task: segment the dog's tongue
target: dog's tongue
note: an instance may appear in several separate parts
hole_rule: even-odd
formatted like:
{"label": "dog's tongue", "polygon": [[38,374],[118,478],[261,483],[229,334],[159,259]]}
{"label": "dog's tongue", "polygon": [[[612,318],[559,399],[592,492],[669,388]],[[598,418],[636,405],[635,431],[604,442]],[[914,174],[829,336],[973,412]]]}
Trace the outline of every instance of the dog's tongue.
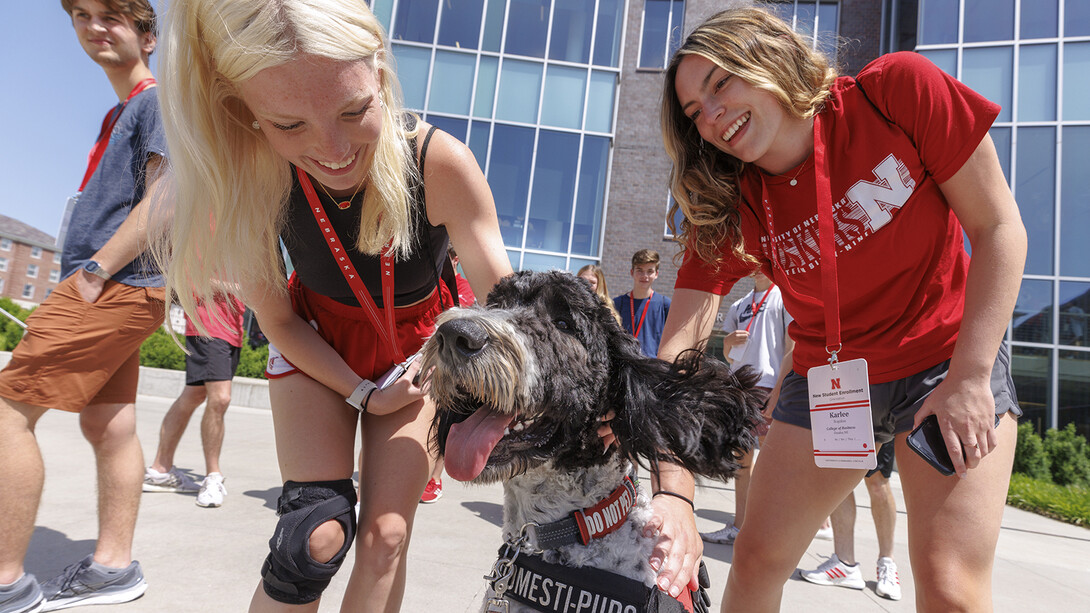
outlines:
{"label": "dog's tongue", "polygon": [[482,407],[464,421],[451,425],[445,446],[445,471],[453,478],[460,481],[471,481],[482,472],[493,449],[503,436],[505,430],[514,417]]}

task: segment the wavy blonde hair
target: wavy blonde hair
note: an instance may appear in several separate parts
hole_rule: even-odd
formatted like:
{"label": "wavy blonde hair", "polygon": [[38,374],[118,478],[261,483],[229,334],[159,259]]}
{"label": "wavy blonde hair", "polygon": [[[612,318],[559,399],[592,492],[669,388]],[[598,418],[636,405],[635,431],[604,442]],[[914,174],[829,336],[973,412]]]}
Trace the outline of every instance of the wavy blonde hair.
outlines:
{"label": "wavy blonde hair", "polygon": [[[794,32],[788,24],[763,8],[746,7],[725,10],[711,17],[692,32],[673,57],[666,71],[662,96],[661,123],[664,146],[673,163],[669,185],[674,199],[668,217],[669,226],[681,248],[680,258],[689,249],[701,260],[719,266],[722,260],[720,247],[728,242],[735,257],[756,267],[758,260],[746,253],[740,225],[738,181],[745,164],[711,145],[705,145],[694,124],[684,113],[674,88],[678,65],[687,55],[699,55],[748,83],[771,94],[791,116],[806,120],[819,112],[837,75],[836,69],[804,38]],[[680,207],[683,217],[680,229],[674,227],[673,216]]]}
{"label": "wavy blonde hair", "polygon": [[174,207],[173,220],[152,251],[165,273],[167,289],[192,316],[198,298],[209,298],[218,288],[256,283],[287,291],[278,239],[285,222],[292,181],[290,164],[271,148],[263,135],[250,127],[255,118],[241,99],[237,85],[263,71],[307,54],[343,61],[367,61],[378,72],[383,125],[369,171],[356,247],[363,253],[378,254],[389,240],[399,258],[410,254],[415,231],[409,183],[419,180],[408,142],[417,132],[405,126],[401,93],[383,29],[363,0],[171,0],[166,14],[159,97],[169,150],[168,199]]}

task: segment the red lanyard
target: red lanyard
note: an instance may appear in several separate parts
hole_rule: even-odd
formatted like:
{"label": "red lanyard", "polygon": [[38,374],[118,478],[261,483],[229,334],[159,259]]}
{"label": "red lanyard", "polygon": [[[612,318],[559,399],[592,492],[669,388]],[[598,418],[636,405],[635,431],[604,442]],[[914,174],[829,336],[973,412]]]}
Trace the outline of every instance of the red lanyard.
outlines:
{"label": "red lanyard", "polygon": [[[837,354],[842,348],[840,332],[839,301],[835,244],[835,226],[833,216],[831,184],[826,155],[826,144],[830,136],[824,128],[821,113],[814,115],[814,146],[816,201],[818,216],[819,246],[821,266],[822,292],[826,329],[826,350],[830,355],[830,363],[837,362]],[[769,202],[767,186],[762,175],[762,203],[766,214],[772,251],[771,261],[774,267],[777,262],[777,251],[771,206]],[[782,283],[791,291],[789,280],[785,270]]]}
{"label": "red lanyard", "polygon": [[[339,264],[343,275],[360,304],[364,308],[378,333],[391,348],[399,363],[405,361],[405,356],[401,349],[397,339],[393,301],[394,273],[394,258],[390,249],[391,243],[386,244],[380,259],[383,306],[380,310],[359,276],[355,268],[327,217],[308,175],[296,166],[296,172],[313,214],[322,232],[327,238],[327,244],[334,258]],[[383,318],[378,315],[380,311],[385,317],[385,327],[383,323]]]}
{"label": "red lanyard", "polygon": [[651,290],[649,295],[644,304],[644,307],[638,325],[636,323],[634,309],[635,311],[634,299],[631,292],[629,292],[630,304],[630,313],[631,323],[633,330],[633,336],[638,338],[638,335],[647,313],[651,299],[653,296],[653,290]]}
{"label": "red lanyard", "polygon": [[748,322],[745,330],[748,333],[761,308],[770,294],[771,290],[776,285],[772,284],[766,291],[760,302],[756,302],[756,295],[754,290],[751,301],[751,317],[749,322]]}
{"label": "red lanyard", "polygon": [[138,83],[131,91],[127,98],[108,112],[104,119],[97,139],[88,156],[88,166],[78,191],[82,192],[97,168],[108,144],[110,135],[127,103],[134,97],[148,88],[156,84],[156,80],[152,78],[147,78]]}

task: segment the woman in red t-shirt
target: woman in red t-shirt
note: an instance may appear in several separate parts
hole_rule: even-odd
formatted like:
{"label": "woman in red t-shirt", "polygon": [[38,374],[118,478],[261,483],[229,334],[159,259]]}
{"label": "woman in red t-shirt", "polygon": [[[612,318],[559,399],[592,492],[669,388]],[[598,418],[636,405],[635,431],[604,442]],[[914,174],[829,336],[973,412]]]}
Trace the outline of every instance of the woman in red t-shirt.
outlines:
{"label": "woman in red t-shirt", "polygon": [[[665,147],[674,162],[670,188],[685,218],[677,232],[685,252],[659,356],[668,360],[710,335],[721,299],[741,277],[759,268],[781,288],[796,348],[749,493],[746,527],[738,536],[722,609],[778,610],[783,587],[822,522],[865,475],[865,467],[818,468],[814,440],[827,434],[820,426],[811,432],[810,393],[831,352],[840,363],[865,359],[870,415],[874,437],[864,449],[893,439],[908,512],[911,556],[919,610],[989,610],[991,569],[1015,446],[1016,419],[995,416],[1019,411],[1002,342],[1015,303],[1026,250],[1026,233],[987,132],[999,109],[916,54],[892,54],[875,60],[855,78],[837,77],[826,61],[781,20],[760,9],[742,8],[721,12],[697,28],[681,47],[665,73],[662,119]],[[690,574],[701,548],[689,506],[661,496],[666,571],[675,582]],[[943,476],[905,445],[909,431],[932,413],[937,419],[958,476]],[[675,474],[658,487],[691,493],[689,475]],[[973,247],[971,260],[962,243],[963,231]]]}

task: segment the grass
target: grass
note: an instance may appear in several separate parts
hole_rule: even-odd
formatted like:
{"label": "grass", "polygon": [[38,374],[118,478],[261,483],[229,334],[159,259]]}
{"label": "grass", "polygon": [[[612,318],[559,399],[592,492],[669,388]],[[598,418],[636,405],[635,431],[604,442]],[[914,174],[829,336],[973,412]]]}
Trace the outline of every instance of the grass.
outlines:
{"label": "grass", "polygon": [[1006,503],[1016,507],[1076,525],[1090,528],[1090,488],[1075,485],[1063,486],[1031,478],[1022,474],[1011,474],[1011,480]]}

